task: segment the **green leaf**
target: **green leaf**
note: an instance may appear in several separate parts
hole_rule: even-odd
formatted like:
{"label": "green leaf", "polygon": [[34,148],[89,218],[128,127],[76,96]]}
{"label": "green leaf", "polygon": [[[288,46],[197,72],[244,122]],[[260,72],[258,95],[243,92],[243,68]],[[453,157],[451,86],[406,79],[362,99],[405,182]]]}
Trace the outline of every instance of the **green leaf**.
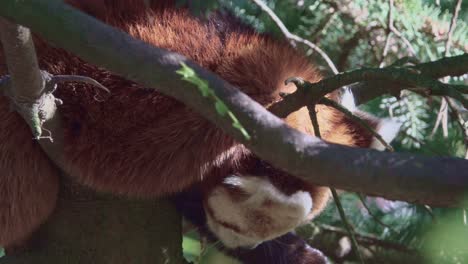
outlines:
{"label": "green leaf", "polygon": [[181,62],[181,66],[183,67],[176,71],[176,73],[183,76],[183,78],[187,78],[187,79],[192,77],[195,76],[195,71],[184,63],[185,62]]}
{"label": "green leaf", "polygon": [[183,236],[183,240],[182,244],[183,252],[185,259],[190,262],[194,262],[194,263],[199,259],[201,251],[201,246],[199,241],[190,237],[186,236]]}
{"label": "green leaf", "polygon": [[229,111],[227,107],[223,102],[219,101],[218,100],[215,104],[215,107],[217,111],[221,116],[225,116],[228,111]]}
{"label": "green leaf", "polygon": [[229,109],[225,103],[219,98],[209,86],[208,82],[200,78],[193,69],[188,66],[182,62],[181,65],[183,67],[176,71],[177,74],[181,75],[183,80],[193,84],[198,88],[203,97],[209,97],[214,103],[215,108],[218,114],[223,117],[227,115],[232,120],[232,124],[234,128],[238,129],[244,137],[249,141],[251,137],[247,131],[238,120],[235,116]]}

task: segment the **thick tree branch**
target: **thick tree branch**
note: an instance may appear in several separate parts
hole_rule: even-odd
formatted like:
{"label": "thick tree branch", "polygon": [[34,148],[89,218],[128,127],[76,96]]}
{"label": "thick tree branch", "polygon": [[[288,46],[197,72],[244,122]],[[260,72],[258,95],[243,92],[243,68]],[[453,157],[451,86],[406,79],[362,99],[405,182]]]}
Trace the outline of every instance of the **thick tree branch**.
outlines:
{"label": "thick tree branch", "polygon": [[[3,0],[0,4],[0,15],[29,27],[44,38],[92,63],[108,69],[129,79],[150,87],[158,87],[159,91],[177,99],[194,109],[255,152],[258,156],[295,175],[316,183],[393,199],[437,205],[457,205],[468,190],[468,178],[461,172],[468,171],[468,162],[463,159],[422,157],[409,154],[388,153],[329,144],[293,129],[234,87],[208,71],[178,54],[148,45],[69,7],[58,1],[36,0]],[[232,127],[231,121],[219,116],[209,100],[201,95],[196,87],[183,80],[176,73],[183,61],[195,70],[200,77],[206,80],[215,93],[235,115],[252,136],[252,140],[246,140],[240,131]]]}

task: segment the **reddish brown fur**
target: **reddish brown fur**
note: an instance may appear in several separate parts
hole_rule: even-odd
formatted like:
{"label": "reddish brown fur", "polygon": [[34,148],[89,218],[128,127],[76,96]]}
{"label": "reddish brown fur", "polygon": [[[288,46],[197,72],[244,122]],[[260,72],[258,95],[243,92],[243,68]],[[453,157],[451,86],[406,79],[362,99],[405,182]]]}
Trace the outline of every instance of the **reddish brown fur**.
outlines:
{"label": "reddish brown fur", "polygon": [[[177,101],[82,61],[78,58],[62,50],[54,48],[37,39],[36,43],[41,68],[55,74],[79,74],[94,78],[111,90],[111,95],[102,102],[94,100],[96,89],[84,84],[68,84],[59,86],[57,94],[64,102],[60,109],[64,119],[66,147],[65,151],[66,163],[65,170],[79,181],[100,191],[142,197],[155,197],[181,191],[190,185],[209,177],[221,177],[227,173],[244,168],[242,162],[252,154],[246,149],[203,118]],[[229,31],[221,30],[213,23],[205,23],[191,16],[183,10],[153,8],[150,12],[138,0],[98,1],[70,1],[70,2],[110,24],[117,26],[131,35],[153,45],[181,53],[240,88],[254,99],[267,106],[280,99],[279,92],[290,92],[294,90],[293,86],[284,86],[283,81],[290,76],[300,76],[309,81],[316,82],[321,77],[305,57],[285,43],[235,27],[228,27]],[[31,137],[28,129],[17,115],[9,112],[6,98],[0,98],[0,150],[0,200],[8,202],[11,209],[6,215],[1,210],[0,219],[0,244],[8,245],[17,238],[26,235],[45,219],[52,209],[55,201],[57,184],[56,173]],[[318,114],[323,137],[329,141],[353,146],[368,147],[370,140],[368,134],[334,110],[320,106]],[[286,118],[286,123],[304,132],[313,133],[307,110],[302,109]],[[313,194],[315,213],[319,212],[328,199],[328,190],[304,184]],[[4,66],[0,73],[7,73]]]}
{"label": "reddish brown fur", "polygon": [[[0,245],[12,245],[19,242],[25,238],[42,222],[47,218],[54,208],[57,195],[58,185],[58,172],[50,163],[45,155],[33,139],[29,128],[19,115],[10,112],[8,102],[5,97],[0,97],[0,219]],[[0,53],[0,70],[2,59]]]}

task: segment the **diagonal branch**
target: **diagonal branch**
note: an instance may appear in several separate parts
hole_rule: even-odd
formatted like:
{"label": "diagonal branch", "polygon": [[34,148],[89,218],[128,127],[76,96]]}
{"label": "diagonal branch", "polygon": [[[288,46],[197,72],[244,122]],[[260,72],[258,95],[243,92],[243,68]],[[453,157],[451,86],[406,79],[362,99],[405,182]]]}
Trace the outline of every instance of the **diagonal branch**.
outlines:
{"label": "diagonal branch", "polygon": [[[131,80],[150,87],[158,87],[158,91],[175,98],[195,110],[249,148],[261,158],[292,174],[318,184],[395,199],[437,205],[453,206],[459,203],[468,189],[468,178],[459,172],[468,171],[468,162],[462,159],[425,157],[402,153],[385,153],[364,149],[353,148],[327,143],[291,128],[240,91],[217,76],[178,54],[146,44],[67,6],[60,1],[36,0],[2,0],[0,4],[0,15],[6,17],[29,27],[44,38],[94,64],[106,68]],[[232,127],[231,121],[219,116],[209,100],[201,95],[195,86],[180,79],[176,72],[180,67],[182,61],[197,72],[198,76],[207,81],[214,92],[234,114],[253,137],[248,141],[239,130]],[[468,57],[458,56],[462,60]]]}

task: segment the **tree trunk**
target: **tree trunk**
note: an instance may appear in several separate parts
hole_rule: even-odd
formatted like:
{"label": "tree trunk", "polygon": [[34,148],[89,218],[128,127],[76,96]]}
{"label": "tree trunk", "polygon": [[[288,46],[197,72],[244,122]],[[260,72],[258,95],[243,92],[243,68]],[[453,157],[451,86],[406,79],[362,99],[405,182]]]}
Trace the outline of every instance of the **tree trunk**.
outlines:
{"label": "tree trunk", "polygon": [[24,264],[28,263],[41,264],[80,264],[84,263],[103,264],[127,264],[131,263],[148,264],[184,263],[182,253],[181,218],[171,203],[167,201],[134,200],[112,197],[108,195],[96,194],[89,190],[65,180],[62,186],[56,210],[47,223],[43,225],[35,235],[27,250],[10,256],[7,249],[7,256],[0,259],[1,264]]}

